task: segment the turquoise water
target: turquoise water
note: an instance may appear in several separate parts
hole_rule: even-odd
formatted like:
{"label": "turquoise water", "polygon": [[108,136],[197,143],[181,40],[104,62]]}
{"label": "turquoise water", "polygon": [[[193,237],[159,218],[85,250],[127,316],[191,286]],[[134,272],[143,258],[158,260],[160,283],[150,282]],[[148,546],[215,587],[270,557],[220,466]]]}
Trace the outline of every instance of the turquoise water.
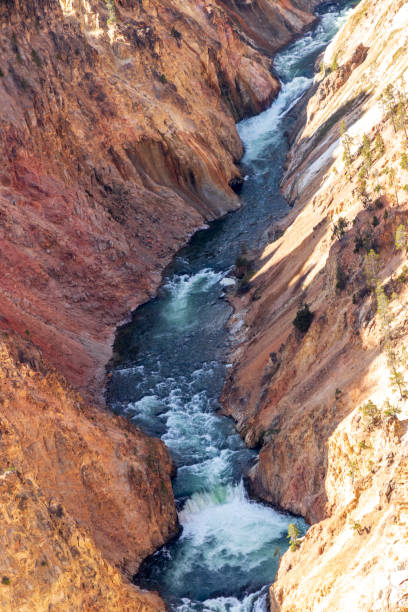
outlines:
{"label": "turquoise water", "polygon": [[143,587],[159,590],[172,610],[183,612],[265,612],[268,585],[273,581],[281,554],[288,548],[287,529],[290,522],[296,522],[303,533],[308,528],[304,521],[248,499],[242,479],[247,469],[256,459],[256,453],[245,448],[231,421],[217,414],[218,400],[228,368],[229,337],[226,325],[232,309],[224,299],[224,282],[244,244],[250,248],[257,248],[264,239],[264,232],[273,220],[286,214],[288,207],[281,195],[278,186],[287,149],[285,134],[294,119],[289,111],[312,82],[314,61],[346,18],[352,2],[325,4],[321,11],[321,19],[316,28],[278,54],[274,64],[282,82],[282,91],[271,107],[259,115],[241,122],[237,127],[246,149],[242,164],[246,177],[241,196],[242,208],[198,233],[187,247],[180,252],[169,269],[156,299],[137,310],[131,323],[119,332],[117,344],[122,363],[114,370],[109,393],[112,409],[124,414],[149,434],[161,437],[169,447],[178,469],[173,485],[179,509],[179,517],[183,530],[178,540],[163,549],[146,562],[137,579]]}

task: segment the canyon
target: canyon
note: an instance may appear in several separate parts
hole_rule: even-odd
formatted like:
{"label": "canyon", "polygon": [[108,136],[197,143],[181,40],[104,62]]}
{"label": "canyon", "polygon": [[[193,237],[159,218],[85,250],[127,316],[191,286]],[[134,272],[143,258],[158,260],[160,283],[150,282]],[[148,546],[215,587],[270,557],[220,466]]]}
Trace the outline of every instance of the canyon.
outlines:
{"label": "canyon", "polygon": [[[174,254],[200,226],[240,206],[236,193],[242,181],[237,163],[243,152],[234,121],[267,107],[279,91],[279,82],[271,73],[273,52],[315,21],[310,11],[318,2],[220,2],[47,0],[43,2],[8,0],[0,5],[0,39],[2,63],[0,67],[0,210],[1,286],[0,290],[1,462],[0,486],[2,499],[1,606],[10,610],[160,610],[166,608],[159,596],[141,591],[129,582],[144,558],[177,535],[179,528],[171,484],[174,466],[164,445],[104,408],[105,366],[111,358],[115,329],[139,305],[155,295],[163,270]],[[267,28],[263,15],[272,20]]]}
{"label": "canyon", "polygon": [[281,187],[294,208],[290,214],[269,231],[270,239],[255,265],[249,293],[232,298],[236,311],[233,319],[242,321],[232,356],[233,366],[223,392],[223,411],[234,419],[248,446],[260,448],[259,459],[249,472],[248,485],[253,496],[305,517],[312,525],[304,538],[294,539],[292,549],[284,555],[270,593],[272,611],[406,610],[408,605],[407,486],[408,363],[407,358],[407,162],[407,6],[404,1],[376,2],[362,0],[321,58],[314,84],[303,103],[304,121],[298,122]]}
{"label": "canyon", "polygon": [[[238,164],[244,151],[235,123],[267,108],[282,89],[272,64],[275,52],[314,24],[318,0],[27,0],[5,0],[0,7],[0,250],[0,495],[1,499],[0,604],[4,610],[166,610],[163,599],[130,583],[144,560],[180,533],[172,485],[176,468],[164,443],[105,408],[106,365],[119,359],[113,348],[115,331],[137,307],[155,297],[167,264],[198,229],[238,208],[243,179]],[[258,258],[252,251],[248,289],[229,296],[236,312],[229,322],[236,335],[222,397],[223,413],[232,418],[247,446],[261,451],[246,480],[252,497],[305,518],[312,526],[283,556],[270,595],[271,612],[343,610],[401,611],[408,609],[407,478],[408,369],[406,312],[408,295],[407,246],[407,54],[408,10],[403,0],[362,0],[319,61],[311,90],[289,111],[298,117],[281,187],[293,210],[263,233],[269,240]],[[302,311],[309,323],[297,330],[293,322]]]}

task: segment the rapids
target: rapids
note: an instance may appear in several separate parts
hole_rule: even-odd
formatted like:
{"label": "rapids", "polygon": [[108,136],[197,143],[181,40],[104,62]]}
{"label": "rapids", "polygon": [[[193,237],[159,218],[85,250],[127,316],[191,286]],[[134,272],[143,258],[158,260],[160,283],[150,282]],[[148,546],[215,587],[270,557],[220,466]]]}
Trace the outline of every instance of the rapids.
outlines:
{"label": "rapids", "polygon": [[136,311],[130,324],[119,330],[115,347],[121,363],[114,369],[109,391],[111,409],[123,414],[149,434],[161,437],[170,449],[178,471],[173,484],[183,531],[178,540],[161,550],[145,563],[136,581],[144,587],[158,590],[172,610],[180,612],[261,612],[267,609],[267,586],[273,581],[280,557],[288,547],[287,532],[289,522],[296,522],[302,533],[308,528],[304,521],[248,499],[241,477],[256,458],[256,453],[246,448],[229,420],[217,414],[218,400],[228,368],[227,359],[230,339],[226,325],[232,310],[224,298],[226,279],[243,247],[258,248],[265,239],[265,228],[289,210],[278,188],[287,149],[285,134],[294,120],[289,111],[312,83],[315,61],[357,2],[326,2],[320,9],[321,20],[314,29],[279,53],[275,59],[275,68],[282,82],[282,90],[271,107],[259,115],[241,122],[237,128],[246,149],[242,164],[246,178],[241,195],[242,205],[240,210],[214,223],[206,230],[197,233],[186,248],[181,251],[167,271],[164,282],[156,298]]}

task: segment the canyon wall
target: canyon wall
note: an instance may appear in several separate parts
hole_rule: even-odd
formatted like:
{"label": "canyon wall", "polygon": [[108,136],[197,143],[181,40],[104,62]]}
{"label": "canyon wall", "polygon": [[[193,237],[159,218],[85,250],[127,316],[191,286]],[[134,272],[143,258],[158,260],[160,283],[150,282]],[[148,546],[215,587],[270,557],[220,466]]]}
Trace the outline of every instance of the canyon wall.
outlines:
{"label": "canyon wall", "polygon": [[3,581],[0,596],[1,608],[7,610],[109,610],[153,610],[165,609],[158,598],[140,593],[124,581],[116,567],[129,579],[136,572],[142,560],[178,533],[178,523],[171,484],[172,464],[168,451],[160,440],[149,438],[137,430],[126,420],[86,404],[58,373],[47,366],[40,353],[30,342],[4,333],[0,334],[0,437],[0,468],[1,528],[0,577]]}
{"label": "canyon wall", "polygon": [[[221,2],[150,1],[48,0],[44,2],[9,0],[0,6],[0,44],[3,52],[0,79],[0,242],[1,254],[0,325],[4,329],[26,334],[77,389],[99,395],[116,325],[127,317],[130,311],[153,295],[166,263],[200,225],[238,207],[238,199],[232,188],[241,181],[236,164],[243,150],[233,121],[264,109],[276,95],[280,84],[271,74],[271,57],[257,51],[259,34],[247,26],[242,31],[243,17]],[[312,17],[298,8],[301,3],[267,1],[256,4],[258,16],[264,5],[279,21],[280,36],[269,47],[274,49],[312,21]]]}
{"label": "canyon wall", "polygon": [[271,589],[271,611],[399,611],[408,609],[408,547],[405,541],[408,523],[407,455],[408,391],[408,271],[407,260],[408,236],[408,55],[408,5],[401,0],[361,1],[324,55],[305,105],[306,120],[294,137],[281,187],[294,208],[291,214],[269,233],[276,239],[266,246],[258,262],[248,295],[234,298],[238,317],[244,322],[233,353],[233,369],[223,395],[224,411],[232,416],[248,445],[261,448],[258,461],[248,474],[251,494],[306,518],[313,526],[282,558],[277,578]]}
{"label": "canyon wall", "polygon": [[[236,194],[241,178],[236,163],[243,152],[234,121],[267,107],[280,87],[271,70],[271,52],[313,22],[311,0],[269,0],[246,2],[163,0],[5,0],[0,3],[0,305],[0,493],[1,499],[0,606],[6,610],[163,610],[165,604],[155,595],[140,592],[127,581],[146,557],[178,533],[178,525],[171,485],[172,464],[164,445],[145,436],[127,422],[103,410],[103,381],[116,326],[128,317],[131,310],[154,294],[166,265],[197,227],[239,206]],[[261,15],[277,21],[266,28]]]}

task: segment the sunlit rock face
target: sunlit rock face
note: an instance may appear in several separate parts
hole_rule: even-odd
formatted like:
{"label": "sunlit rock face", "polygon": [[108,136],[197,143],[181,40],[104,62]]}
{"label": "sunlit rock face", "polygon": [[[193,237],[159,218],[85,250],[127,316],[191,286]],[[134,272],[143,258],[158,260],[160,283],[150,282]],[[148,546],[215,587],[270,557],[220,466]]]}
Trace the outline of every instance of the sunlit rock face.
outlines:
{"label": "sunlit rock face", "polygon": [[[361,1],[322,58],[309,98],[304,101],[306,120],[295,135],[282,187],[295,209],[270,235],[281,236],[265,248],[252,282],[253,290],[236,303],[245,318],[246,330],[234,352],[234,368],[224,393],[225,411],[233,416],[248,445],[261,447],[259,461],[250,472],[252,494],[306,517],[313,525],[297,551],[285,554],[271,592],[271,609],[287,611],[402,610],[407,608],[405,581],[408,575],[408,549],[404,542],[408,522],[406,476],[408,364],[406,354],[408,344],[406,318],[408,294],[407,256],[408,184],[406,154],[408,58],[404,50],[407,40],[408,11],[405,2]],[[299,331],[292,323],[305,302],[314,316],[308,331]]]}
{"label": "sunlit rock face", "polygon": [[171,483],[172,464],[168,451],[161,441],[147,437],[125,420],[86,404],[57,373],[48,368],[39,352],[27,341],[1,333],[0,338],[0,367],[1,389],[0,505],[2,542],[0,562],[3,580],[0,596],[0,607],[5,610],[33,610],[46,611],[55,606],[58,610],[142,610],[154,612],[165,608],[159,597],[137,591],[124,577],[131,578],[144,558],[177,534],[179,530]]}
{"label": "sunlit rock face", "polygon": [[[20,2],[11,0],[0,5],[0,44],[3,52],[0,79],[0,236],[1,260],[0,325],[24,335],[28,329],[33,340],[78,389],[100,395],[105,363],[109,360],[114,327],[136,306],[150,297],[159,283],[161,271],[192,232],[202,224],[238,207],[238,198],[230,186],[240,177],[236,164],[243,150],[234,125],[236,119],[261,110],[275,97],[280,85],[271,74],[271,57],[259,52],[253,38],[258,36],[239,15],[218,2],[152,1],[56,0]],[[277,28],[283,32],[272,46],[276,46],[307,25],[313,18],[285,1]],[[265,9],[280,15],[280,3],[264,2]]]}

